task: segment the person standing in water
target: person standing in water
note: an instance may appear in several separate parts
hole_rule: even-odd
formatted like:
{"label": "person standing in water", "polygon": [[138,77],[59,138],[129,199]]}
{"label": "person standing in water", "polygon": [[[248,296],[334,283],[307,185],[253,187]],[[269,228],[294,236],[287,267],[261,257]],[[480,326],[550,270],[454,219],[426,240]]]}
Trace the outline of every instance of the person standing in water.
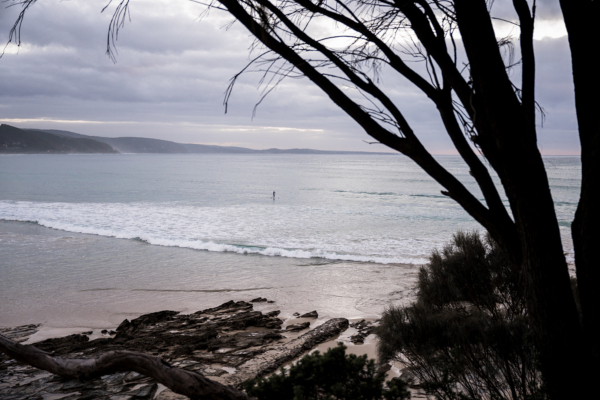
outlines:
{"label": "person standing in water", "polygon": [[273,191],[273,200],[275,200],[276,193],[277,192]]}

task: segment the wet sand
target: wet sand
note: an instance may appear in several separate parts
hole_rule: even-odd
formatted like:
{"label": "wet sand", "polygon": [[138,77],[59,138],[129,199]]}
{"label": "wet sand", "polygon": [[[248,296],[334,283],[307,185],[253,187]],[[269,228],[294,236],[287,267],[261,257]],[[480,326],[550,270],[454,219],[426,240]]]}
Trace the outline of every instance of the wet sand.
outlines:
{"label": "wet sand", "polygon": [[161,310],[172,310],[189,313],[233,299],[248,301],[259,296],[274,300],[284,319],[290,318],[294,312],[318,311],[320,318],[377,318],[387,305],[408,303],[413,297],[418,271],[417,265],[364,263],[318,259],[300,259],[202,251],[183,248],[150,245],[139,241],[65,232],[27,223],[0,221],[0,328],[41,322],[44,328],[80,328],[84,331],[100,329],[114,329],[123,319]]}

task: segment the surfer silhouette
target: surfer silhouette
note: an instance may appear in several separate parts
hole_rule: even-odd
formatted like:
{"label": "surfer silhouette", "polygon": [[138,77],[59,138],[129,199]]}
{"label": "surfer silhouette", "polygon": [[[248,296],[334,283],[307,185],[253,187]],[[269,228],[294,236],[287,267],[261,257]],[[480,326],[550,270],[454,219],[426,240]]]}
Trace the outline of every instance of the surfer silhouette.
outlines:
{"label": "surfer silhouette", "polygon": [[273,200],[275,200],[276,193],[277,192],[273,191]]}

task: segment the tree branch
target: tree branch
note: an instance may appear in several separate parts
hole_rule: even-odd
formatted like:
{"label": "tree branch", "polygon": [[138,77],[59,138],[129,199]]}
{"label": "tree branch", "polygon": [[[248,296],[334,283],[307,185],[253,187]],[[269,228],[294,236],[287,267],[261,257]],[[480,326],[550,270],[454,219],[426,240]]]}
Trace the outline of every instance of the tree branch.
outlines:
{"label": "tree branch", "polygon": [[[411,23],[411,27],[427,51],[435,60],[445,75],[464,107],[472,118],[474,110],[470,106],[472,91],[446,50],[445,37],[437,37],[432,30],[429,18],[411,1],[395,0],[396,6],[401,10]],[[431,18],[435,18],[434,14]]]}
{"label": "tree branch", "polygon": [[7,42],[0,54],[1,59],[5,52],[8,45],[14,41],[18,48],[21,46],[21,30],[24,19],[26,12],[37,0],[2,0],[2,3],[7,3],[6,8],[13,7],[18,5],[22,5],[22,9],[18,16],[9,33],[9,37]]}
{"label": "tree branch", "polygon": [[292,49],[285,44],[277,40],[243,8],[239,2],[235,0],[218,0],[239,21],[261,42],[268,48],[281,56],[293,65],[325,92],[331,99],[360,125],[370,135],[378,140],[393,144],[393,148],[398,149],[405,149],[407,145],[406,140],[388,131],[372,119],[359,105],[355,103],[334,84],[320,73],[308,62],[301,57]]}
{"label": "tree branch", "polygon": [[0,335],[0,350],[16,360],[63,377],[82,379],[88,379],[120,371],[134,371],[152,378],[175,392],[194,399],[203,398],[214,400],[248,400],[247,394],[206,378],[202,375],[195,372],[173,367],[158,357],[130,351],[110,351],[95,359],[76,359],[56,357],[52,357],[45,352],[31,345],[22,345]]}
{"label": "tree branch", "polygon": [[378,47],[385,55],[389,61],[389,65],[420,89],[430,98],[435,101],[438,95],[438,91],[428,82],[417,73],[406,65],[402,59],[381,39],[363,24],[340,14],[331,11],[317,5],[308,0],[294,0],[301,6],[312,12],[321,14],[343,24],[347,27],[364,36],[369,41]]}
{"label": "tree branch", "polygon": [[522,56],[522,104],[525,111],[526,117],[533,126],[535,123],[535,59],[533,45],[534,22],[535,14],[535,0],[533,6],[531,14],[526,0],[513,0],[514,7],[518,15],[520,22],[520,45]]}

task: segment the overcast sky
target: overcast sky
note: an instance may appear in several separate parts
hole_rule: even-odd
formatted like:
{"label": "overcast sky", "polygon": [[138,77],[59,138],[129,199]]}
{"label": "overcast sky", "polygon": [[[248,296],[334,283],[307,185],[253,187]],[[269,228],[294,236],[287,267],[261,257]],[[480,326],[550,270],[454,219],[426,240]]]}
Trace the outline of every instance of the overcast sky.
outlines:
{"label": "overcast sky", "polygon": [[[9,45],[0,61],[0,122],[23,128],[63,129],[89,135],[108,136],[142,136],[188,143],[231,145],[253,148],[309,148],[327,150],[386,151],[383,146],[363,143],[370,138],[307,79],[289,79],[282,82],[262,103],[252,119],[254,104],[261,98],[260,73],[244,74],[237,83],[226,115],[222,102],[230,79],[248,63],[251,38],[241,25],[235,24],[229,29],[224,29],[233,19],[226,14],[216,11],[199,20],[204,7],[187,0],[131,0],[131,20],[120,33],[116,65],[105,55],[107,30],[114,6],[101,13],[108,0],[40,0],[28,12],[22,26],[22,46]],[[538,17],[536,25],[537,100],[546,112],[546,121],[538,129],[540,148],[544,154],[579,154],[579,144],[576,128],[570,58],[566,34],[557,1],[538,1]],[[399,77],[383,76],[383,87],[388,90],[428,149],[437,154],[454,153],[441,125],[435,107],[420,93]],[[0,43],[4,44],[20,9],[0,3]],[[514,18],[511,12],[502,8],[507,1],[497,0],[493,11],[505,18]],[[518,35],[513,26],[498,25],[500,33]]]}

